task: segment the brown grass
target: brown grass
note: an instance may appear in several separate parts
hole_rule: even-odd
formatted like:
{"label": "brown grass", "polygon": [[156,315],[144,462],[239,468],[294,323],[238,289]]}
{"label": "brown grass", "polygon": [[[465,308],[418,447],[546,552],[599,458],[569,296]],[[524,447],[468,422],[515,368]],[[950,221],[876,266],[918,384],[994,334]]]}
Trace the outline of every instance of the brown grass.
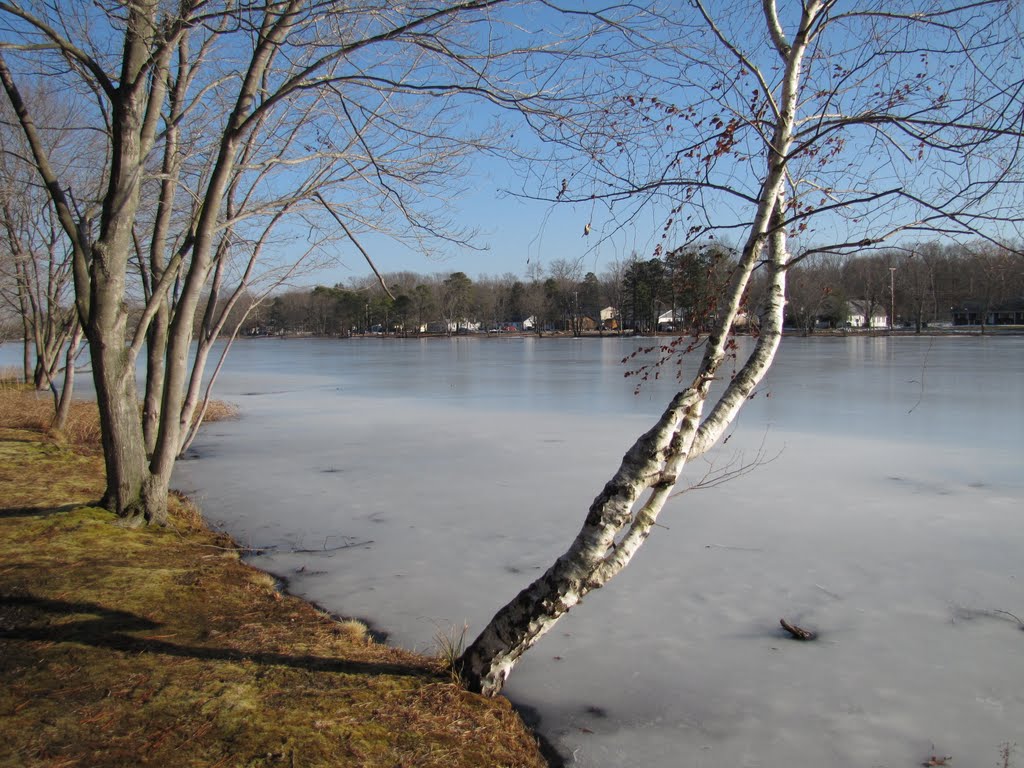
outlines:
{"label": "brown grass", "polygon": [[[0,714],[0,766],[110,768],[132,765],[175,766],[387,766],[461,767],[544,766],[536,744],[506,701],[473,696],[449,681],[437,661],[374,643],[357,623],[335,621],[309,604],[277,591],[274,579],[241,562],[231,540],[206,528],[195,506],[179,495],[171,498],[172,525],[165,529],[126,529],[107,512],[90,505],[102,493],[102,459],[28,429],[0,425]],[[17,410],[18,421],[29,418],[7,403],[3,418]]]}
{"label": "brown grass", "polygon": [[[73,400],[67,421],[63,429],[58,432],[51,430],[55,412],[53,397],[49,391],[37,391],[30,386],[19,383],[14,376],[0,379],[0,424],[47,434],[51,439],[71,445],[80,450],[95,452],[101,450],[101,439],[98,411],[94,400]],[[211,423],[237,417],[238,411],[234,405],[221,401],[211,401],[204,417],[204,423]]]}
{"label": "brown grass", "polygon": [[0,368],[0,390],[20,386],[21,378],[21,373],[20,369],[14,367],[6,366]]}
{"label": "brown grass", "polygon": [[81,449],[95,451],[100,449],[100,437],[97,408],[94,401],[76,400],[72,404],[65,429],[59,434],[50,434],[55,411],[53,397],[49,391],[38,391],[29,386],[19,384],[0,388],[0,423],[12,428],[29,430],[45,434],[57,440],[66,442]]}
{"label": "brown grass", "polygon": [[212,423],[225,420],[237,418],[238,414],[238,410],[236,406],[230,403],[213,399],[209,404],[204,415],[204,423]]}

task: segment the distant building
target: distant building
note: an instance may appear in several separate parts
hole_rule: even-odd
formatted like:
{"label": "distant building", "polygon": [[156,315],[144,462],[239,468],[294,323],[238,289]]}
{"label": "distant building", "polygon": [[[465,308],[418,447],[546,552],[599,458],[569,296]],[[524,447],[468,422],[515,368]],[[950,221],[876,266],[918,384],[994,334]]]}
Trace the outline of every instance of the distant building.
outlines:
{"label": "distant building", "polygon": [[429,322],[424,325],[420,326],[420,333],[441,334],[473,333],[479,332],[481,326],[481,322],[462,319],[457,321],[453,320],[437,320]]}
{"label": "distant building", "polygon": [[619,313],[617,309],[611,306],[609,306],[600,310],[600,321],[603,328],[610,330],[617,330],[619,327]]}
{"label": "distant building", "polygon": [[659,315],[658,320],[658,331],[671,331],[676,330],[684,316],[682,309],[671,309]]}
{"label": "distant building", "polygon": [[1024,297],[1014,299],[986,308],[985,303],[977,300],[969,300],[951,309],[952,321],[953,326],[988,325],[1024,325]]}
{"label": "distant building", "polygon": [[870,311],[870,317],[868,317],[869,302],[865,300],[852,300],[847,302],[847,322],[850,327],[867,329],[884,328],[888,327],[888,318],[884,308],[876,304]]}
{"label": "distant building", "polygon": [[989,324],[994,325],[1024,325],[1024,296],[999,304],[992,308],[989,314]]}

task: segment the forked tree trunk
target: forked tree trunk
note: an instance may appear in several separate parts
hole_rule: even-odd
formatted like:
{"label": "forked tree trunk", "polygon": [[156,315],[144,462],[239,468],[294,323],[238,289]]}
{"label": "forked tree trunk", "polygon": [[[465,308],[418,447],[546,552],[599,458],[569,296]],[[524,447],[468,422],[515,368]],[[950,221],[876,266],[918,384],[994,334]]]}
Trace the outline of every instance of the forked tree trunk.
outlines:
{"label": "forked tree trunk", "polygon": [[721,436],[770,365],[781,338],[785,280],[785,242],[781,229],[770,234],[773,271],[763,329],[752,352],[707,417],[701,420],[709,388],[721,364],[731,328],[760,246],[757,242],[743,261],[729,294],[729,309],[711,335],[698,373],[689,387],[676,395],[655,426],[637,440],[624,457],[618,471],[592,503],[583,526],[570,548],[539,578],[500,610],[457,662],[458,671],[468,689],[488,695],[497,695],[520,657],[591,591],[601,587],[626,566],[650,533],[687,460],[703,453]]}
{"label": "forked tree trunk", "polygon": [[[719,439],[770,366],[780,341],[784,310],[787,251],[783,221],[786,208],[784,190],[788,156],[791,148],[802,60],[807,46],[809,31],[822,5],[817,1],[807,4],[791,46],[782,36],[772,2],[763,4],[776,47],[785,65],[782,92],[756,211],[734,275],[720,297],[721,315],[708,338],[698,371],[688,388],[677,394],[652,430],[641,436],[625,455],[618,470],[591,505],[583,526],[570,548],[539,578],[499,611],[457,661],[455,667],[468,689],[488,695],[498,694],[520,657],[591,591],[604,585],[627,565],[652,530],[687,461],[707,450]],[[760,263],[767,244],[771,274],[761,333],[754,348],[705,419],[701,420],[710,387],[725,357],[731,331],[754,268]]]}
{"label": "forked tree trunk", "polygon": [[191,278],[196,284],[191,289],[187,287],[175,308],[175,312],[168,329],[164,359],[165,366],[155,442],[149,464],[149,472],[143,488],[143,496],[147,519],[164,522],[167,516],[167,500],[170,481],[181,438],[181,416],[195,308],[198,298],[198,287],[204,278],[196,276]]}

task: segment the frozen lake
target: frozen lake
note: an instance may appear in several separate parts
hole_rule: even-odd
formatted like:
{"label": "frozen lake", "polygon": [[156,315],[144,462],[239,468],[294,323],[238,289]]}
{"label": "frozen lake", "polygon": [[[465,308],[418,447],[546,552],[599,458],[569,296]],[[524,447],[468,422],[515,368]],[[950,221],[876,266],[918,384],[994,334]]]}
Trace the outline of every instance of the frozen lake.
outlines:
{"label": "frozen lake", "polygon": [[[1024,765],[1024,631],[1009,614],[1024,618],[1024,338],[894,338],[787,338],[767,382],[741,415],[729,442],[692,468],[690,482],[733,459],[749,461],[761,447],[771,461],[722,486],[685,493],[668,504],[651,539],[621,576],[585,600],[527,655],[509,680],[507,695],[540,714],[539,729],[571,766],[666,768],[710,766],[913,766],[939,755],[960,768],[1001,766],[1000,746],[1019,743],[1012,765]],[[638,345],[631,339],[458,339],[238,341],[218,387],[218,396],[241,406],[241,420],[211,425],[193,447],[199,458],[179,463],[174,485],[197,496],[208,517],[247,545],[277,549],[254,564],[288,578],[291,589],[337,613],[365,617],[399,645],[429,651],[438,629],[468,623],[470,635],[568,545],[621,455],[662,409],[672,382],[659,381],[636,394],[619,361]],[[781,616],[821,633],[815,643],[792,642],[777,626]],[[345,541],[357,545],[327,554],[286,554]]]}
{"label": "frozen lake", "polygon": [[[507,694],[540,714],[540,729],[569,764],[588,766],[907,766],[950,755],[958,766],[997,766],[1001,744],[1024,741],[1024,632],[1004,611],[1024,617],[1024,479],[1021,469],[1024,405],[1024,338],[812,338],[786,340],[767,384],[745,410],[730,441],[709,458],[719,468],[739,453],[749,461],[761,445],[773,461],[728,484],[679,496],[662,513],[663,524],[620,577],[585,601],[527,656],[511,677]],[[632,340],[519,339],[251,341],[236,346],[219,392],[242,407],[242,420],[212,426],[194,448],[201,459],[181,463],[175,483],[198,495],[209,516],[246,544],[279,549],[255,563],[288,578],[292,589],[341,614],[368,617],[398,645],[429,650],[438,629],[468,623],[470,635],[570,543],[589,505],[632,440],[652,422],[670,392],[665,380],[636,394],[619,361],[637,346]],[[777,627],[781,616],[821,632],[815,644],[791,642]],[[283,554],[284,550],[333,546],[343,538],[365,544],[329,554]]]}

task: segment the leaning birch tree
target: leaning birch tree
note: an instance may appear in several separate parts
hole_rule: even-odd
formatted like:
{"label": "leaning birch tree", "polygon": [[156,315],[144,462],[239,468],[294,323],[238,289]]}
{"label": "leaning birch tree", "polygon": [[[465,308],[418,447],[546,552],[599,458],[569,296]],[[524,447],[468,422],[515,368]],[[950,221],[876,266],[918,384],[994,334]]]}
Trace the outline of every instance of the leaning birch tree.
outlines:
{"label": "leaning birch tree", "polygon": [[[445,206],[469,156],[510,132],[495,122],[497,111],[541,121],[563,105],[562,82],[579,90],[617,55],[602,44],[602,30],[618,33],[619,27],[601,16],[572,16],[572,31],[541,26],[530,41],[520,28],[524,13],[553,14],[548,2],[469,0],[394,4],[369,0],[266,0],[258,2],[137,0],[126,4],[0,0],[0,80],[30,150],[31,160],[72,248],[76,307],[90,347],[108,481],[103,503],[129,522],[164,522],[171,469],[192,431],[205,353],[223,326],[214,315],[201,318],[199,367],[189,367],[200,302],[209,291],[222,296],[232,275],[239,295],[251,287],[253,259],[271,249],[302,250],[328,233],[368,255],[359,239],[365,232],[387,233],[421,250],[466,243],[471,234],[454,222]],[[80,127],[105,138],[105,162],[94,173],[106,183],[95,201],[98,214],[85,217],[81,195],[48,148],[30,85],[41,74],[60,84],[81,101]],[[148,347],[148,373],[142,420],[135,378],[137,360]],[[145,305],[140,323],[130,326],[127,301],[142,292]],[[142,272],[140,292],[135,281],[135,267]]]}
{"label": "leaning birch tree", "polygon": [[[519,659],[567,612],[622,570],[650,534],[689,461],[709,450],[721,438],[772,363],[781,338],[788,270],[812,253],[840,254],[919,232],[1000,240],[1002,224],[1020,222],[1019,158],[1024,80],[1020,68],[1002,68],[1002,61],[1019,60],[1020,40],[1015,4],[1001,0],[955,3],[921,0],[896,7],[880,0],[762,1],[755,14],[749,2],[711,3],[696,0],[665,25],[672,37],[653,47],[648,79],[637,92],[595,109],[587,132],[571,137],[559,126],[551,139],[585,150],[593,161],[589,167],[550,179],[551,200],[606,200],[626,222],[643,206],[660,206],[666,221],[653,250],[713,237],[738,243],[738,260],[717,300],[709,335],[682,347],[701,350],[659,421],[627,450],[617,471],[595,498],[573,543],[544,573],[503,607],[463,653],[456,667],[469,688],[491,696],[499,692]],[[742,358],[731,335],[753,275],[764,272],[767,287],[756,341]],[[722,362],[735,355],[734,373],[725,377]]]}

